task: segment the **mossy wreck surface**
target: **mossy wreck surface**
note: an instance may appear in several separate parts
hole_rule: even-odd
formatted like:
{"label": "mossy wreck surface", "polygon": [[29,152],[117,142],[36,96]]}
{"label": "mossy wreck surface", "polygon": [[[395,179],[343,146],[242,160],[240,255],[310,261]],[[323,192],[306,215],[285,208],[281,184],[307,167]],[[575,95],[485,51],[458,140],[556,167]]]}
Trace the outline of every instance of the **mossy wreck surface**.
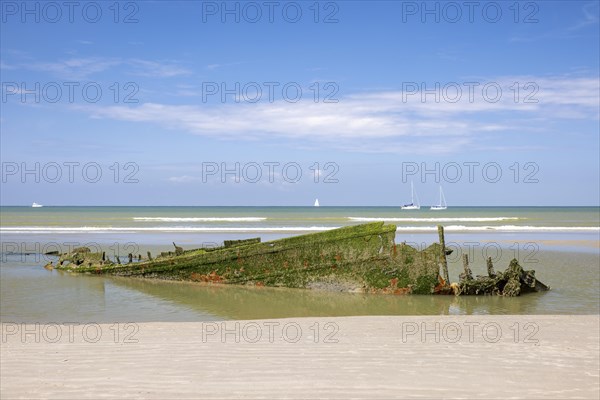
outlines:
{"label": "mossy wreck surface", "polygon": [[[445,260],[446,251],[442,245],[435,243],[421,251],[405,244],[395,244],[396,225],[375,222],[260,243],[260,238],[228,241],[221,247],[206,249],[184,250],[175,245],[175,252],[164,253],[153,259],[150,254],[143,260],[130,254],[128,263],[122,265],[119,259],[111,260],[103,254],[92,253],[87,249],[80,249],[76,252],[62,255],[55,268],[77,272],[225,284],[303,288],[361,292],[400,294],[423,294],[444,293],[443,288],[450,288],[440,276],[440,268]],[[473,291],[463,291],[467,295]]]}
{"label": "mossy wreck surface", "polygon": [[394,240],[397,226],[377,222],[260,243],[258,239],[229,241],[222,247],[207,249],[187,250],[180,254],[164,253],[157,258],[123,264],[85,251],[75,254],[62,255],[56,268],[80,272],[191,281],[262,286],[274,286],[294,288],[319,288],[333,290],[402,293],[431,294],[438,283],[439,267],[438,261],[439,245],[433,245],[427,249],[419,251],[407,245],[395,245]]}

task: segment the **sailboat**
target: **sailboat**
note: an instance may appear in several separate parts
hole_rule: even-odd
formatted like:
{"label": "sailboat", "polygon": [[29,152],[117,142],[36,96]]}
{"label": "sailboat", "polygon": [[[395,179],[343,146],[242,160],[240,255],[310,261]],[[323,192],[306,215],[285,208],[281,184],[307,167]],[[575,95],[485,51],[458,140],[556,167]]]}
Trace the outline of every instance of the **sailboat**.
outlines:
{"label": "sailboat", "polygon": [[34,201],[31,207],[34,208],[40,208],[44,206],[35,202]]}
{"label": "sailboat", "polygon": [[443,210],[447,209],[447,206],[444,194],[443,193],[441,186],[440,187],[440,201],[438,205],[431,206],[430,210]]}
{"label": "sailboat", "polygon": [[314,206],[315,207],[320,207],[319,200],[317,199],[319,198],[315,199]]}
{"label": "sailboat", "polygon": [[[405,205],[401,207],[401,209],[406,210],[419,210],[420,206],[418,198],[414,190],[414,185],[412,181],[411,182],[411,203]],[[416,200],[415,202],[415,198],[416,196]]]}

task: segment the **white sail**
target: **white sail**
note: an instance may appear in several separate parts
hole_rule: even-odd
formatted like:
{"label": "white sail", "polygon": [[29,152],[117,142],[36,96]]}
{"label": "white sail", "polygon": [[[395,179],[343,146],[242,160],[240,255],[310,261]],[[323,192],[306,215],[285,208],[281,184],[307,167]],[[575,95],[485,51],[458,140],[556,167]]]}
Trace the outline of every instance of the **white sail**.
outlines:
{"label": "white sail", "polygon": [[447,206],[445,197],[442,189],[440,185],[440,200],[438,205],[431,206],[430,210],[443,210],[447,209]]}
{"label": "white sail", "polygon": [[415,191],[413,182],[411,180],[411,203],[403,206],[402,205],[401,209],[406,210],[419,210],[420,206],[418,196]]}
{"label": "white sail", "polygon": [[315,198],[314,207],[318,207],[320,206],[318,198],[316,200]]}

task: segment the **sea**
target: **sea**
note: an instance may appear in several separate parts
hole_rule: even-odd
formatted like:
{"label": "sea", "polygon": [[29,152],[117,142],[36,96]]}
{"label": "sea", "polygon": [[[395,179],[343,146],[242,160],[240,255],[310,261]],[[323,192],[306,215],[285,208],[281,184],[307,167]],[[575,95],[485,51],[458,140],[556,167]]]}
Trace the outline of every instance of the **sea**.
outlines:
{"label": "sea", "polygon": [[[0,211],[1,260],[0,267],[0,321],[5,322],[83,322],[208,321],[238,319],[351,316],[356,315],[537,314],[598,314],[600,310],[600,207],[452,207],[445,210],[402,210],[398,207],[33,207],[1,206]],[[125,261],[128,253],[144,255],[173,250],[175,244],[186,249],[219,246],[224,240],[259,237],[264,241],[375,221],[383,221],[397,226],[396,243],[404,242],[421,249],[438,240],[437,225],[444,225],[446,245],[454,251],[449,257],[450,279],[457,282],[462,266],[462,254],[468,254],[473,274],[486,275],[485,260],[492,256],[496,270],[504,270],[515,257],[525,269],[534,269],[538,279],[551,287],[551,291],[512,298],[493,296],[398,296],[331,292],[280,288],[256,288],[77,274],[42,268],[46,264],[57,260],[50,252],[65,252],[83,245]]]}

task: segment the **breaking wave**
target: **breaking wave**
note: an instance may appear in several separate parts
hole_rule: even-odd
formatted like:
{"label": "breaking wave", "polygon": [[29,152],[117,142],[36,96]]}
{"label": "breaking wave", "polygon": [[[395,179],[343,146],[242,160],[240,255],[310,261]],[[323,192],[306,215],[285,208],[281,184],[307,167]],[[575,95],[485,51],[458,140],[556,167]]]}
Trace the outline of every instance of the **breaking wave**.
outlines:
{"label": "breaking wave", "polygon": [[[600,231],[600,227],[584,227],[544,226],[517,226],[513,225],[491,226],[474,226],[454,225],[450,225],[443,228],[446,231],[473,231],[477,232],[492,231],[519,232],[569,232],[576,231],[580,232],[593,231]],[[421,226],[404,226],[400,227],[397,227],[397,231],[408,231],[437,232],[437,226],[429,226],[425,227]]]}
{"label": "breaking wave", "polygon": [[[300,233],[319,232],[339,228],[339,226],[282,226],[260,227],[244,227],[240,226],[232,227],[183,226],[124,227],[100,226],[80,227],[16,226],[14,227],[1,227],[0,232],[21,233],[34,233],[38,234],[53,233],[104,233],[169,232],[194,233],[211,232],[258,233],[296,232]],[[600,227],[564,226],[520,226],[512,225],[490,226],[479,226],[449,225],[445,227],[445,231],[464,232],[488,232],[492,231],[507,232],[600,232]],[[437,226],[397,226],[397,232],[437,232]]]}
{"label": "breaking wave", "polygon": [[43,226],[35,227],[24,227],[4,227],[0,228],[0,232],[45,234],[46,233],[125,233],[148,232],[237,232],[246,232],[250,233],[257,232],[267,233],[272,232],[318,232],[338,228],[338,227],[309,226],[289,227],[191,227],[187,226],[175,227],[87,227],[47,227]]}
{"label": "breaking wave", "polygon": [[379,217],[375,218],[367,217],[348,217],[349,220],[363,222],[385,221],[396,222],[490,222],[510,220],[515,220],[524,219],[526,218],[512,217],[459,217],[453,218],[449,217],[445,218],[418,218],[396,217]]}
{"label": "breaking wave", "polygon": [[139,221],[150,221],[173,222],[256,222],[263,221],[267,219],[266,217],[135,217],[132,219]]}

